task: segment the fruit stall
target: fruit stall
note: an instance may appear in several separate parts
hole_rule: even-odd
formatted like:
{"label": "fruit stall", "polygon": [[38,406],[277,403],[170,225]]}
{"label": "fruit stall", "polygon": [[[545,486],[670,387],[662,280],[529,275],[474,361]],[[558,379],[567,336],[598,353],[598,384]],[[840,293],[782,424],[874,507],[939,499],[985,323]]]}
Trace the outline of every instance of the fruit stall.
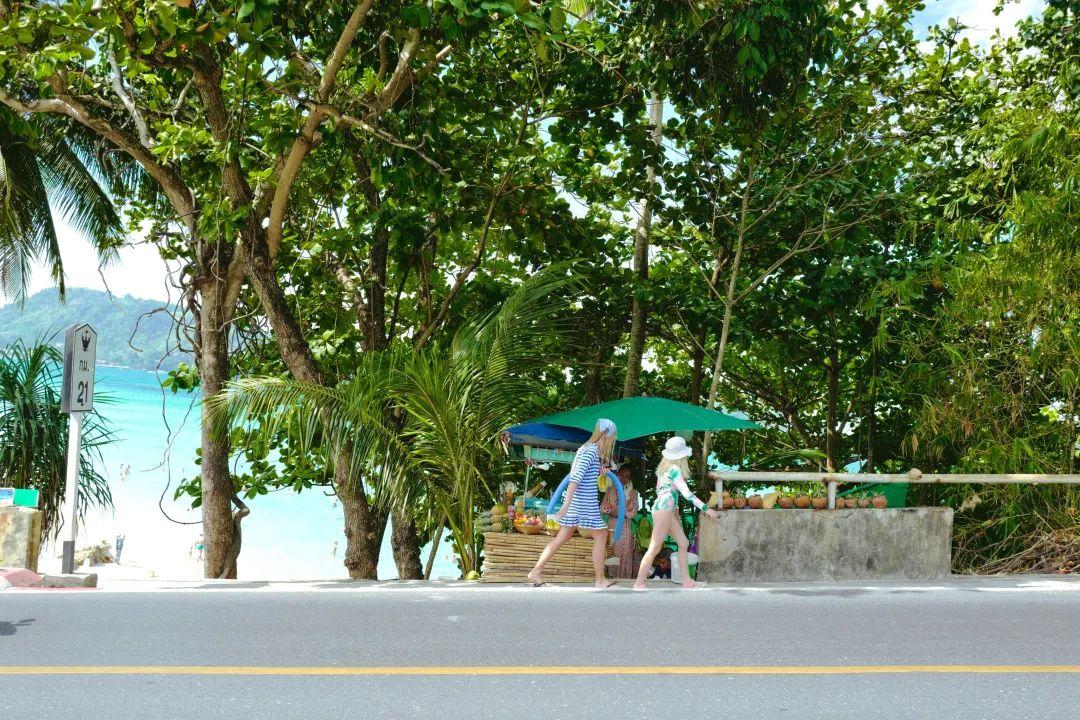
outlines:
{"label": "fruit stall", "polygon": [[[551,501],[539,494],[545,484],[531,486],[533,470],[548,470],[554,465],[571,465],[578,448],[587,441],[598,419],[607,418],[615,422],[620,431],[615,450],[616,462],[644,458],[644,436],[665,432],[715,431],[752,429],[757,427],[753,422],[696,406],[661,398],[635,397],[589,406],[542,418],[509,428],[503,434],[502,440],[511,458],[522,462],[526,468],[521,484],[508,483],[501,488],[499,503],[481,515],[479,522],[484,538],[484,558],[481,570],[481,582],[523,582],[552,536],[558,532],[558,523],[546,514]],[[592,538],[574,537],[556,553],[545,569],[545,582],[593,582]],[[631,532],[629,518],[621,518],[622,532]],[[609,533],[608,557],[614,556]],[[606,486],[602,476],[599,490],[604,493]]]}
{"label": "fruit stall", "polygon": [[[535,470],[548,470],[553,465],[570,465],[579,446],[588,440],[590,433],[581,429],[536,423],[527,423],[510,428],[504,433],[503,440],[512,459],[522,462],[526,470],[521,485],[507,481],[500,487],[500,502],[479,516],[478,523],[484,538],[484,558],[481,575],[481,582],[500,583],[524,581],[546,545],[559,529],[554,517],[547,515],[548,498],[539,495],[545,484],[541,482],[530,487]],[[560,583],[592,582],[594,578],[592,559],[593,540],[579,530],[579,535],[564,545],[546,567],[545,582]],[[618,443],[616,450],[619,460],[642,456],[640,443]],[[613,554],[609,537],[608,556]]]}

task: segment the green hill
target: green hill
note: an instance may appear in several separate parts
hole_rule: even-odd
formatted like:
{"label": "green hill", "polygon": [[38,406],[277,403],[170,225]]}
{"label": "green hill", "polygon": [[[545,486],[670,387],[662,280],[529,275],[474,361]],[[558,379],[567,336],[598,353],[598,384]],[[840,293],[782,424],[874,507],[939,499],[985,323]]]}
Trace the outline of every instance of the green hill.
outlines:
{"label": "green hill", "polygon": [[[61,348],[63,344],[63,331],[72,324],[89,323],[98,333],[98,363],[149,370],[156,367],[170,345],[175,345],[171,315],[162,312],[146,315],[164,304],[160,301],[114,296],[93,289],[70,288],[65,302],[60,301],[55,290],[44,290],[27,299],[21,308],[13,303],[0,308],[0,348],[20,339],[27,343],[34,343],[44,339]],[[191,362],[191,357],[174,353],[161,367],[172,370],[181,361]],[[138,331],[132,338],[137,325]]]}

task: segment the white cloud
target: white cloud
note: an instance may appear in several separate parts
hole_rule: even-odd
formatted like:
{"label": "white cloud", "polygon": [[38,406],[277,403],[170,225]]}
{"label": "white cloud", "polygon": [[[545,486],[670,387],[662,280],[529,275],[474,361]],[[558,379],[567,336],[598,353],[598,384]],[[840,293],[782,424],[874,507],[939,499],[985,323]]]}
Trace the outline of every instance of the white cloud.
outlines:
{"label": "white cloud", "polygon": [[968,27],[963,36],[976,44],[987,45],[997,31],[1006,37],[1016,35],[1018,23],[1030,16],[1041,14],[1046,5],[1046,0],[1021,0],[1006,3],[999,15],[993,12],[998,3],[997,0],[931,0],[927,5],[926,9],[916,14],[912,21],[916,31],[923,33],[931,24],[943,25],[951,18],[955,18],[962,24]]}
{"label": "white cloud", "polygon": [[[119,251],[119,258],[104,268],[99,268],[98,257],[88,242],[60,218],[54,215],[67,286],[105,290],[107,286],[114,294],[166,301],[170,299],[166,286],[168,268],[153,246],[146,244],[126,246]],[[52,279],[44,265],[38,264],[34,269],[29,286],[30,294],[53,287]]]}

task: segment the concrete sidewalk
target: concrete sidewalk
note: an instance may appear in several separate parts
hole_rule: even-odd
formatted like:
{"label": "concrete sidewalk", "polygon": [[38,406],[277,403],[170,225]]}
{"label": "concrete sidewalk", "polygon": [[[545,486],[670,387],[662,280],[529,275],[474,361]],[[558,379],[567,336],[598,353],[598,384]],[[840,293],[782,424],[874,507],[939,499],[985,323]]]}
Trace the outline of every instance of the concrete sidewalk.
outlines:
{"label": "concrete sidewalk", "polygon": [[[428,592],[501,595],[509,593],[558,594],[600,593],[614,595],[633,593],[630,580],[623,580],[609,590],[599,590],[588,584],[577,585],[561,584],[534,588],[523,583],[490,584],[462,581],[358,581],[338,579],[285,581],[248,579],[234,580],[183,580],[111,578],[104,574],[99,577],[98,593],[181,592],[207,591],[224,592],[294,593],[299,592],[396,593],[422,594]],[[651,580],[648,592],[674,593],[743,594],[787,592],[814,595],[860,595],[874,593],[922,593],[975,592],[998,593],[1047,592],[1080,592],[1080,575],[967,576],[955,575],[949,578],[932,581],[859,582],[839,583],[716,583],[688,591],[673,582]],[[11,588],[17,592],[50,592],[44,588]]]}

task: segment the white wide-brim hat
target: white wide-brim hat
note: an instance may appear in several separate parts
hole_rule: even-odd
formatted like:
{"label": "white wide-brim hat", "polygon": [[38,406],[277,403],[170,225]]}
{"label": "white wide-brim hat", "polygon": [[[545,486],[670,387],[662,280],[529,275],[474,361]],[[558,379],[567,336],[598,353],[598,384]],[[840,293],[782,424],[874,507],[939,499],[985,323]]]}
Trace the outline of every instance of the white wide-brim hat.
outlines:
{"label": "white wide-brim hat", "polygon": [[667,440],[662,454],[665,459],[674,460],[685,458],[691,454],[691,450],[687,445],[685,439],[679,436],[674,436]]}

